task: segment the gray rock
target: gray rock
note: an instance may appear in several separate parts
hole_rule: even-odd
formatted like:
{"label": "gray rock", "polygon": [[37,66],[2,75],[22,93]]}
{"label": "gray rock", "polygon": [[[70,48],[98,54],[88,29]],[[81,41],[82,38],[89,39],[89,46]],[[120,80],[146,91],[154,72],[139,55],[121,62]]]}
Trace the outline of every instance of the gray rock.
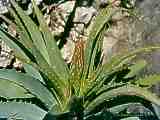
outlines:
{"label": "gray rock", "polygon": [[7,5],[8,7],[9,1],[10,0],[0,0],[0,14],[3,14],[8,12]]}
{"label": "gray rock", "polygon": [[[138,20],[137,18],[133,19],[132,23],[131,23],[129,31],[130,31],[129,43],[131,49],[135,49],[140,48],[146,46],[160,45],[160,5],[160,0],[136,0],[135,5],[137,9],[138,16]],[[144,72],[148,74],[153,74],[160,73],[160,49],[149,54],[145,54],[140,57],[143,58],[147,60],[150,65],[148,65]],[[156,93],[156,95],[160,96],[160,83],[155,85],[150,89],[150,90],[155,93]]]}
{"label": "gray rock", "polygon": [[50,29],[55,35],[59,35],[60,33],[64,32],[64,27],[68,18],[68,17],[72,11],[74,7],[75,3],[75,1],[68,1],[66,2],[61,4],[57,6],[53,4],[51,7],[51,8],[54,7],[54,9],[49,10],[50,6],[47,11],[49,12],[45,15],[45,18]]}
{"label": "gray rock", "polygon": [[[133,49],[135,49],[139,47],[146,46],[156,45],[160,45],[160,8],[160,0],[140,0],[136,0],[135,5],[137,9],[138,13],[139,17],[138,15],[139,20],[135,19],[134,18],[132,25],[131,23],[131,27],[130,32],[131,30],[130,37],[130,44]],[[160,60],[159,62],[160,56],[160,52],[158,51],[156,52],[154,52],[150,55],[144,57],[152,64],[148,69],[151,69],[148,71],[155,73],[159,73],[160,71]]]}
{"label": "gray rock", "polygon": [[76,10],[75,17],[73,21],[73,22],[78,23],[82,23],[87,25],[92,19],[92,17],[96,15],[97,14],[97,10],[96,9],[92,7],[87,7],[89,8],[85,7],[78,7]]}
{"label": "gray rock", "polygon": [[66,63],[70,63],[71,61],[74,50],[74,44],[72,40],[68,40],[67,42],[61,50],[62,56]]}
{"label": "gray rock", "polygon": [[68,1],[64,2],[64,3],[59,5],[58,8],[59,8],[63,9],[66,13],[70,14],[72,11],[74,7],[75,3],[75,1]]}
{"label": "gray rock", "polygon": [[0,41],[1,45],[0,43],[1,48],[0,53],[0,67],[2,67],[3,68],[8,66],[12,64],[11,63],[14,57],[12,53],[12,50],[2,41]]}
{"label": "gray rock", "polygon": [[[107,62],[111,57],[112,56],[125,52],[127,52],[129,49],[129,45],[128,41],[129,37],[128,31],[130,27],[129,18],[128,19],[128,14],[121,11],[117,11],[119,12],[115,12],[117,13],[113,15],[112,20],[112,24],[111,24],[109,29],[106,32],[104,38],[103,44],[104,58],[104,63],[107,59]],[[117,9],[119,8],[114,8]]]}

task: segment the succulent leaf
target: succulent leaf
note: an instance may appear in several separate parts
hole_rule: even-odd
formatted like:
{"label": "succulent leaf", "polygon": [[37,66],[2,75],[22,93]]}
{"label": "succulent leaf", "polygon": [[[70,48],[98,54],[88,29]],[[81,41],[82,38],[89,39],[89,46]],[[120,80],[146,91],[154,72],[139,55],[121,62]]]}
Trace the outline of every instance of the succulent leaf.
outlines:
{"label": "succulent leaf", "polygon": [[12,70],[0,70],[0,79],[3,80],[9,81],[14,83],[22,87],[28,91],[33,95],[39,99],[45,104],[48,109],[49,109],[55,104],[56,104],[55,100],[53,96],[49,90],[38,80],[30,76],[28,76],[25,74],[16,72]]}
{"label": "succulent leaf", "polygon": [[57,45],[53,35],[52,35],[47,26],[45,22],[43,21],[45,21],[43,16],[39,9],[36,5],[34,0],[32,0],[33,5],[36,15],[37,18],[40,25],[40,31],[42,32],[46,46],[46,49],[48,53],[50,61],[51,61],[51,65],[52,67],[60,78],[62,78],[62,80],[66,80],[64,79],[68,78],[69,74],[69,71],[67,66],[62,58],[60,51]]}
{"label": "succulent leaf", "polygon": [[138,73],[144,69],[146,67],[147,63],[145,60],[140,60],[138,61],[133,65],[129,67],[130,72],[124,77],[126,78],[130,78],[136,76],[137,74]]}
{"label": "succulent leaf", "polygon": [[87,46],[86,48],[88,49],[85,49],[85,64],[86,74],[88,74],[88,72],[94,68],[94,62],[90,62],[93,60],[91,59],[95,59],[95,55],[97,54],[93,54],[96,49],[97,51],[97,47],[99,46],[97,46],[100,41],[98,43],[98,39],[97,39],[100,35],[104,28],[104,27],[109,20],[110,20],[112,16],[115,12],[115,10],[113,13],[111,6],[107,6],[106,8],[100,10],[99,13],[96,18],[89,35],[86,45]]}
{"label": "succulent leaf", "polygon": [[155,75],[150,75],[143,77],[145,78],[141,78],[139,79],[134,81],[134,83],[140,86],[148,88],[151,87],[151,86],[156,84],[160,82],[160,75],[159,75],[153,74]]}
{"label": "succulent leaf", "polygon": [[119,87],[111,90],[107,92],[105,92],[101,94],[96,98],[92,101],[90,103],[87,107],[86,105],[86,110],[90,111],[94,109],[97,106],[106,101],[109,101],[114,98],[120,96],[138,96],[149,101],[154,103],[158,105],[160,104],[159,99],[158,97],[147,90],[137,87],[133,86],[122,86],[124,87]]}
{"label": "succulent leaf", "polygon": [[35,96],[32,95],[25,89],[20,86],[17,85],[12,82],[10,82],[6,80],[0,79],[0,97],[6,98],[6,99],[21,98],[31,98]]}
{"label": "succulent leaf", "polygon": [[0,119],[9,119],[24,120],[43,120],[43,119],[47,112],[39,108],[35,105],[27,103],[15,102],[8,102],[4,103],[0,103]]}
{"label": "succulent leaf", "polygon": [[18,15],[20,20],[21,18],[21,24],[22,22],[24,26],[28,33],[28,36],[30,36],[30,38],[33,43],[37,49],[37,51],[38,49],[44,58],[48,63],[49,65],[50,63],[48,55],[46,48],[45,43],[43,39],[43,37],[37,25],[33,22],[29,16],[25,15],[25,12],[13,1],[11,1],[12,4],[16,13],[17,13],[17,17]]}

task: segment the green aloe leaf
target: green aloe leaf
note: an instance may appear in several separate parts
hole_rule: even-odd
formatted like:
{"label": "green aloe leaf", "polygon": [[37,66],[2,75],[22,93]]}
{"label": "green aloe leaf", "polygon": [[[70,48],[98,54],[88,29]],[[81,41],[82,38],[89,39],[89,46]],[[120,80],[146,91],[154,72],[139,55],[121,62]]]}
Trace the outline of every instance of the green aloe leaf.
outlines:
{"label": "green aloe leaf", "polygon": [[86,110],[90,111],[91,110],[92,110],[97,106],[106,101],[110,101],[110,100],[119,96],[126,96],[124,95],[131,96],[138,96],[144,99],[154,103],[158,105],[160,105],[160,99],[155,95],[148,91],[148,90],[133,86],[122,86],[124,87],[119,87],[106,92],[105,91],[92,101],[90,103],[87,107],[86,105]]}
{"label": "green aloe leaf", "polygon": [[150,88],[151,86],[156,84],[160,82],[160,75],[150,75],[146,76],[144,78],[140,78],[140,79],[134,81],[134,83],[138,85],[143,87]]}
{"label": "green aloe leaf", "polygon": [[16,72],[12,70],[2,70],[4,69],[0,70],[0,79],[3,80],[9,81],[14,83],[22,87],[32,94],[33,95],[39,99],[45,104],[48,109],[50,109],[55,103],[56,105],[56,102],[53,95],[51,93],[41,82],[33,77],[29,76],[25,74]]}
{"label": "green aloe leaf", "polygon": [[[90,69],[90,73],[91,73],[95,70],[100,67],[99,65],[101,64],[102,60],[102,50],[103,40],[104,36],[103,38],[105,32],[106,32],[107,27],[106,23],[101,30],[99,34],[96,38],[97,42],[93,51],[91,60],[90,64],[91,62]],[[97,58],[98,57],[100,58]]]}
{"label": "green aloe leaf", "polygon": [[[57,91],[58,91],[57,94],[61,92],[61,90],[57,88],[62,84],[57,81],[61,78],[59,78],[56,73],[59,73],[56,71],[58,70],[54,68],[54,71],[53,68],[54,66],[49,64],[47,61],[46,57],[44,55],[40,50],[44,50],[40,48],[42,47],[45,48],[43,45],[41,46],[38,45],[42,42],[42,44],[45,43],[41,41],[38,41],[38,36],[33,35],[35,34],[40,35],[41,33],[40,39],[42,39],[42,35],[40,30],[39,29],[31,19],[30,19],[28,15],[27,17],[20,7],[16,6],[18,5],[12,1],[14,3],[12,3],[15,8],[13,11],[13,9],[11,10],[16,20],[16,22],[18,26],[18,31],[20,31],[20,36],[22,36],[18,39],[13,38],[12,36],[5,31],[3,30],[0,31],[0,34],[2,38],[7,44],[10,47],[14,50],[14,54],[15,53],[17,58],[21,60],[23,62],[34,66],[37,70],[42,72],[47,76],[49,80],[53,81],[52,84],[55,84],[51,86],[53,87],[54,86]],[[66,72],[62,72],[61,75],[64,75],[65,73]],[[40,43],[36,43],[36,41],[39,42],[40,42]],[[63,76],[58,75],[61,77]],[[35,28],[30,28],[33,27]],[[56,55],[55,58],[57,57]],[[57,63],[56,65],[58,65]],[[38,47],[35,47],[36,46]]]}
{"label": "green aloe leaf", "polygon": [[15,10],[15,11],[21,20],[21,21],[25,27],[26,31],[27,29],[28,35],[29,37],[30,35],[30,38],[34,44],[35,46],[40,52],[44,58],[48,63],[49,65],[50,63],[48,55],[45,44],[45,40],[44,42],[43,37],[38,27],[29,16],[27,16],[23,10],[14,2],[12,0],[12,4]]}
{"label": "green aloe leaf", "polygon": [[28,92],[27,90],[22,87],[17,85],[18,84],[15,84],[12,82],[6,80],[0,79],[0,97],[6,98],[6,99],[21,98],[30,98],[35,97],[29,93]]}
{"label": "green aloe leaf", "polygon": [[145,60],[140,60],[138,61],[133,65],[129,67],[130,71],[125,77],[126,78],[130,78],[135,76],[146,67],[147,63]]}
{"label": "green aloe leaf", "polygon": [[[29,49],[24,46],[25,44],[23,46],[23,43],[20,43],[19,40],[10,35],[9,33],[1,28],[0,29],[0,36],[3,41],[11,48],[12,48],[16,57],[23,62],[26,63],[36,66],[37,69],[42,71],[46,71],[47,74],[52,73],[48,76],[56,76],[55,72],[53,70],[46,61],[37,49],[34,49],[34,55],[33,57],[32,53],[29,52]],[[40,66],[38,66],[34,63],[33,62],[38,62],[38,65]],[[50,78],[53,79],[53,77]],[[35,60],[36,57],[36,61]]]}
{"label": "green aloe leaf", "polygon": [[126,117],[128,118],[119,119],[122,120],[142,120],[138,117]]}
{"label": "green aloe leaf", "polygon": [[35,49],[35,47],[31,38],[28,32],[28,31],[20,17],[16,14],[14,10],[10,8],[10,11],[13,16],[15,20],[17,33],[20,34],[19,39],[18,39],[21,43],[22,44],[33,54],[33,50],[31,49]]}
{"label": "green aloe leaf", "polygon": [[[16,26],[17,29],[16,29],[19,35],[19,39],[18,40],[21,44],[25,46],[25,47],[30,53],[30,58],[32,58],[32,61],[35,62],[35,61],[38,62],[39,65],[43,68],[45,68],[42,66],[47,66],[46,60],[43,57],[36,47],[36,44],[34,44],[29,32],[28,31],[27,27],[25,26],[24,21],[20,20],[22,19],[19,15],[15,13],[15,10],[11,9],[10,10],[10,11],[14,17],[15,18]],[[14,49],[11,44],[10,47]],[[22,60],[22,61],[26,63],[26,62]],[[17,52],[16,50],[15,54]],[[22,50],[24,50],[23,48]]]}
{"label": "green aloe leaf", "polygon": [[[112,73],[113,73],[122,69],[124,69],[125,65],[127,65],[126,67],[128,67],[128,65],[127,64],[135,58],[138,54],[146,52],[146,53],[149,52],[159,49],[160,49],[160,47],[156,46],[153,46],[149,47],[141,48],[131,52],[128,52],[124,54],[117,55],[112,57],[110,61],[105,63],[99,71],[98,70],[98,75],[96,79],[93,83],[94,84],[90,84],[90,91],[89,89],[90,93],[91,93],[100,89],[103,84],[105,79],[106,78]],[[138,61],[141,63],[137,63],[142,65],[140,66],[135,69],[135,67],[130,67],[131,71],[127,77],[130,77],[134,75],[140,71],[145,65],[146,64],[145,61]]]}
{"label": "green aloe leaf", "polygon": [[54,38],[54,37],[49,30],[48,27],[44,21],[45,21],[43,17],[43,16],[38,8],[35,3],[34,0],[32,0],[32,1],[34,8],[36,14],[39,22],[41,31],[43,35],[45,43],[46,43],[46,48],[48,52],[49,58],[51,62],[51,65],[59,77],[63,79],[61,80],[63,80],[67,79],[69,75],[69,71],[67,66],[64,61],[62,57],[59,49]]}
{"label": "green aloe leaf", "polygon": [[125,103],[127,104],[123,104],[119,105],[109,108],[109,110],[111,113],[118,114],[122,112],[127,110],[132,104],[132,106],[136,105],[134,106],[141,105],[140,103]]}
{"label": "green aloe leaf", "polygon": [[1,101],[0,106],[0,119],[5,119],[10,120],[8,119],[21,120],[43,120],[44,116],[48,113],[47,112],[41,109],[35,105],[27,103],[15,102],[10,102],[2,103]]}
{"label": "green aloe leaf", "polygon": [[109,20],[110,20],[112,16],[115,12],[116,11],[113,11],[111,6],[109,4],[109,6],[100,10],[99,13],[96,18],[91,30],[86,44],[87,48],[86,50],[85,48],[85,62],[86,62],[85,64],[87,75],[90,70],[91,69],[92,71],[94,64],[94,62],[92,62],[92,59],[96,59],[94,58],[96,54],[95,53],[94,51],[96,50],[98,46],[97,45],[99,42],[97,38],[99,37],[104,28],[104,27]]}
{"label": "green aloe leaf", "polygon": [[17,58],[21,60],[22,62],[27,63],[31,65],[33,65],[33,67],[34,67],[39,71],[43,72],[49,79],[53,81],[54,87],[54,89],[58,92],[55,92],[56,94],[61,95],[62,93],[60,88],[62,88],[59,86],[63,85],[59,80],[59,79],[56,74],[51,67],[47,63],[44,59],[42,55],[35,49],[36,58],[38,58],[35,60],[41,61],[37,63],[40,65],[36,65],[38,64],[32,62],[31,55],[32,55],[21,43],[20,44],[18,40],[14,38],[7,32],[0,28],[0,36],[3,41],[9,46],[12,48]]}
{"label": "green aloe leaf", "polygon": [[23,64],[23,66],[26,72],[27,75],[28,73],[28,75],[33,77],[39,80],[43,83],[45,84],[45,83],[42,76],[41,75],[39,71],[32,66],[28,64]]}
{"label": "green aloe leaf", "polygon": [[12,47],[14,52],[15,52],[16,57],[21,59],[22,60],[26,61],[27,62],[31,61],[29,57],[28,56],[29,52],[27,55],[27,51],[28,52],[23,45],[18,42],[18,40],[13,37],[7,32],[1,28],[0,29],[0,37],[8,46]]}
{"label": "green aloe leaf", "polygon": [[159,120],[160,118],[160,106],[155,104],[152,104],[152,105],[154,109],[154,111],[156,115],[158,118]]}
{"label": "green aloe leaf", "polygon": [[[65,88],[68,83],[67,78],[68,80],[69,74],[69,70],[67,64],[66,65],[62,57],[59,49],[54,38],[54,37],[49,30],[48,27],[44,21],[45,21],[42,14],[38,8],[35,4],[34,1],[32,1],[33,5],[36,15],[37,18],[40,25],[40,30],[43,35],[44,40],[46,44],[46,48],[48,52],[50,61],[51,61],[51,65],[46,67],[45,71],[40,71],[42,72],[46,74],[47,74],[47,76],[52,83],[53,85],[53,90],[55,95],[57,99],[61,99],[66,88]],[[52,72],[51,70],[47,70],[47,68],[52,68]]]}
{"label": "green aloe leaf", "polygon": [[[119,55],[113,56],[110,61],[105,63],[103,66],[102,71],[100,77],[102,74],[102,76],[107,73],[114,72],[112,71],[117,71],[117,69],[122,68],[124,67],[122,66],[128,64],[131,60],[135,59],[135,57],[142,53],[148,53],[158,49],[160,49],[160,47],[158,46],[150,46],[148,47],[140,48],[131,52],[124,53]],[[143,64],[145,64],[144,62]]]}
{"label": "green aloe leaf", "polygon": [[92,114],[85,117],[84,120],[119,120],[119,119],[116,115],[111,113],[112,112],[106,111],[102,111],[95,114]]}

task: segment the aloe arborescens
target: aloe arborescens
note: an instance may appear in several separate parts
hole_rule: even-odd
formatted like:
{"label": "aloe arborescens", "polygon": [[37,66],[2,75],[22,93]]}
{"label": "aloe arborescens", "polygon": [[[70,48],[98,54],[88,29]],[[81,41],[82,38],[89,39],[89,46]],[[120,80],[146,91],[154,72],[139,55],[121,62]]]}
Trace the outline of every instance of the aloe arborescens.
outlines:
{"label": "aloe arborescens", "polygon": [[49,31],[41,13],[33,1],[34,10],[39,23],[35,24],[30,17],[25,15],[24,11],[14,2],[12,0],[12,7],[10,11],[15,18],[15,22],[19,36],[15,38],[2,28],[0,28],[0,36],[14,51],[16,57],[24,63],[25,73],[16,72],[16,70],[6,69],[0,69],[0,96],[2,100],[0,104],[0,113],[4,113],[4,116],[12,113],[16,113],[15,118],[21,117],[19,118],[26,120],[40,120],[52,118],[53,119],[67,119],[69,120],[75,118],[79,119],[92,120],[101,118],[102,119],[116,119],[133,118],[138,119],[137,116],[127,112],[120,114],[123,110],[124,112],[130,104],[140,104],[144,105],[147,103],[149,110],[157,117],[150,103],[160,105],[160,102],[157,96],[148,91],[148,87],[160,80],[158,75],[150,76],[147,78],[139,79],[135,79],[136,74],[142,69],[143,69],[146,64],[145,60],[138,61],[135,65],[131,66],[128,65],[129,61],[133,59],[138,53],[151,51],[160,48],[158,47],[154,47],[142,48],[127,54],[113,57],[109,62],[102,64],[102,44],[103,34],[107,27],[107,23],[111,18],[115,11],[112,11],[111,5],[101,9],[95,20],[85,45],[82,39],[76,43],[76,47],[71,64],[69,68],[62,58],[58,47],[54,39],[54,36]]}

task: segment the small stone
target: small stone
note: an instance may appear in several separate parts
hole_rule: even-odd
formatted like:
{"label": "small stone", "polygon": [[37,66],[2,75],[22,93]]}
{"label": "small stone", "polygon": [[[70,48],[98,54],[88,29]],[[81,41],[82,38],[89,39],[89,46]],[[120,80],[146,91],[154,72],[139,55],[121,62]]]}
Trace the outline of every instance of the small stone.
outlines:
{"label": "small stone", "polygon": [[23,66],[22,62],[17,59],[16,59],[13,65],[13,67],[17,69],[17,70],[21,70],[23,67]]}
{"label": "small stone", "polygon": [[66,63],[70,63],[71,61],[74,50],[74,45],[73,41],[69,40],[67,42],[61,50],[63,58],[64,59]]}
{"label": "small stone", "polygon": [[84,29],[85,25],[83,24],[76,24],[74,28],[76,29],[74,30],[80,34],[83,34]]}
{"label": "small stone", "polygon": [[4,68],[5,67],[10,66],[12,61],[14,58],[14,56],[12,54],[12,50],[2,41],[0,41],[1,50],[0,53],[0,67]]}
{"label": "small stone", "polygon": [[63,10],[67,13],[71,13],[74,7],[75,3],[75,1],[68,1],[64,3],[59,5],[58,8],[64,9]]}
{"label": "small stone", "polygon": [[9,27],[7,28],[9,33],[14,37],[16,37],[17,36],[16,25],[13,23],[7,26]]}
{"label": "small stone", "polygon": [[43,1],[44,0],[36,0],[36,5],[40,5]]}
{"label": "small stone", "polygon": [[32,14],[33,10],[33,8],[32,3],[29,3],[28,8],[26,11],[27,16],[28,15]]}
{"label": "small stone", "polygon": [[103,7],[109,4],[109,0],[101,0],[99,1],[100,7]]}

